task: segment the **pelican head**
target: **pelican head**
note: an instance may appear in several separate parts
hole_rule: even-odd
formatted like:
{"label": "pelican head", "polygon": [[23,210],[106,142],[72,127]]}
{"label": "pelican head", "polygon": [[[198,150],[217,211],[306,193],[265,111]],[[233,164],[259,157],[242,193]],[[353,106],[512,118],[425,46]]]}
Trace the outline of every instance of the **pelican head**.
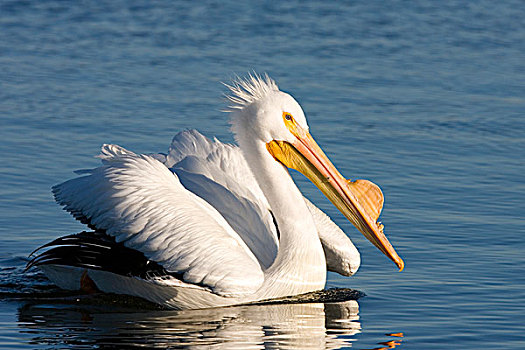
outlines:
{"label": "pelican head", "polygon": [[265,148],[264,152],[268,152],[276,162],[287,168],[291,168],[300,172],[312,181],[325,195],[354,225],[365,237],[397,265],[401,271],[404,267],[404,263],[383,233],[383,225],[377,222],[383,203],[383,196],[378,186],[366,180],[351,181],[344,178],[338,171],[311,136],[303,110],[294,98],[288,94],[279,90],[275,82],[267,76],[250,75],[246,80],[237,80],[232,86],[228,86],[233,94],[227,98],[231,101],[232,129],[241,148],[250,148],[250,145],[258,145]]}
{"label": "pelican head", "polygon": [[279,140],[289,142],[294,142],[295,138],[291,131],[283,121],[283,117],[285,113],[294,119],[304,130],[309,130],[304,113],[301,107],[293,97],[286,93],[279,90],[275,82],[266,76],[263,78],[256,75],[250,77],[246,80],[238,80],[234,86],[229,86],[234,95],[228,97],[234,104],[230,106],[232,113],[232,129],[239,143],[243,144],[254,140],[261,141],[265,144],[274,140]]}

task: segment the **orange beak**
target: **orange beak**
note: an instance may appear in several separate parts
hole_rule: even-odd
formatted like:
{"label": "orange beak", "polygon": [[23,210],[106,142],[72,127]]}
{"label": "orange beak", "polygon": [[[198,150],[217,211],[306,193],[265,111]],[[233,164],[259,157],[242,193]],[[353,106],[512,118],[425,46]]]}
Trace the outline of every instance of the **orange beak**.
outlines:
{"label": "orange beak", "polygon": [[397,265],[400,271],[404,269],[404,263],[386,237],[383,232],[383,225],[377,222],[383,203],[383,197],[380,189],[374,184],[365,180],[349,181],[344,178],[330,161],[309,133],[293,121],[286,120],[285,123],[296,139],[292,144],[285,141],[271,141],[267,144],[267,148],[274,158],[287,167],[297,170],[310,179],[365,237]]}

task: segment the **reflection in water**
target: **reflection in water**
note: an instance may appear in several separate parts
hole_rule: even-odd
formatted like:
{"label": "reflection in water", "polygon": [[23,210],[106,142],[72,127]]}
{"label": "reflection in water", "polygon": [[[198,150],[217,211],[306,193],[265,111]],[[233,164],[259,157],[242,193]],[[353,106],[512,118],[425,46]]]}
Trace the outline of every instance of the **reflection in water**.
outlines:
{"label": "reflection in water", "polygon": [[362,350],[380,350],[393,349],[402,344],[401,341],[391,340],[390,341],[382,342],[377,343],[382,346],[367,349],[359,349]]}
{"label": "reflection in water", "polygon": [[334,349],[351,346],[354,340],[351,336],[360,331],[357,300],[329,303],[276,304],[241,306],[201,310],[174,311],[125,309],[121,307],[95,305],[27,303],[19,309],[19,319],[21,331],[31,334],[33,344],[67,347],[120,347],[198,348],[259,349],[263,348],[276,349],[290,348],[297,349]]}

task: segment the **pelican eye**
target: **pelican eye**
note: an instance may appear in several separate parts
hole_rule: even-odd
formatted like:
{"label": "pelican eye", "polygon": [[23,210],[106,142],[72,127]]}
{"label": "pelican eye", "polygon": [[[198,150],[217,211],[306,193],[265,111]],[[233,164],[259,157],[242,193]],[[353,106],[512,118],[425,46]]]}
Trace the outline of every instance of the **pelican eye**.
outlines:
{"label": "pelican eye", "polygon": [[284,117],[287,121],[291,121],[292,119],[292,115],[289,113],[284,113]]}

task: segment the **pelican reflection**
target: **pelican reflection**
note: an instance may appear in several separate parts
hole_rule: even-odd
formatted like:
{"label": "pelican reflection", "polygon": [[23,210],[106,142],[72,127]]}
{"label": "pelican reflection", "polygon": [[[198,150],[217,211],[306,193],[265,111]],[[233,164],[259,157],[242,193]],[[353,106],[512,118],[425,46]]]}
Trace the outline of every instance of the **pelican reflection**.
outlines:
{"label": "pelican reflection", "polygon": [[73,344],[102,347],[151,347],[174,348],[182,347],[192,349],[206,348],[245,349],[336,349],[351,345],[354,340],[350,337],[359,332],[361,328],[358,314],[359,306],[355,299],[343,302],[322,303],[250,305],[200,310],[171,311],[161,310],[135,310],[112,306],[67,304],[58,305],[28,303],[19,309],[19,320],[22,332],[32,334],[31,343],[58,346]]}

